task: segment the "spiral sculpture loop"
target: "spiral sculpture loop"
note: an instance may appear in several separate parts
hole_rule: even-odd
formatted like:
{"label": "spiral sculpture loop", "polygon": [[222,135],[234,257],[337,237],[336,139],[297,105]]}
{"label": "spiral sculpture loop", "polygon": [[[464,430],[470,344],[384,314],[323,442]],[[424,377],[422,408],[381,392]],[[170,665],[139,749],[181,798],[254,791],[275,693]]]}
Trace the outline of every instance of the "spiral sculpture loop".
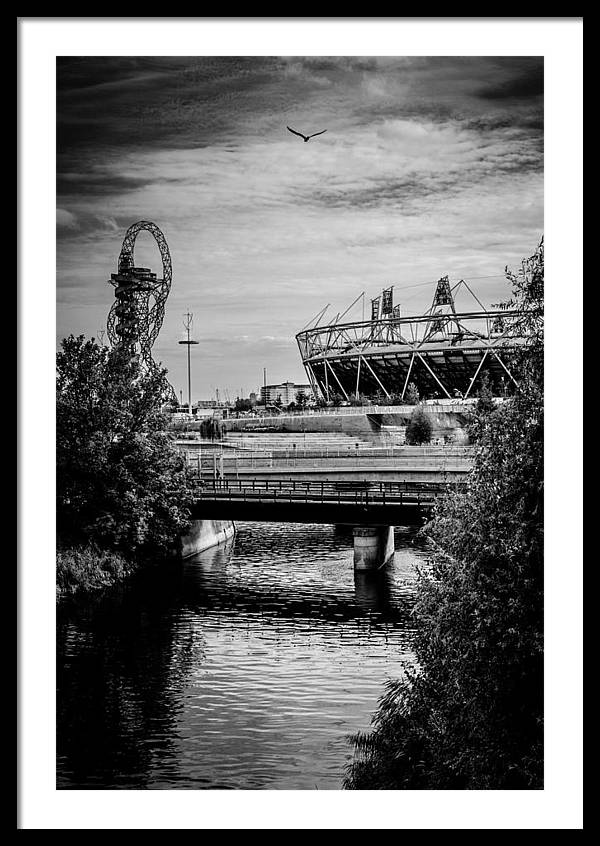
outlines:
{"label": "spiral sculpture loop", "polygon": [[[112,346],[127,349],[132,356],[139,355],[143,367],[150,372],[159,369],[152,356],[152,347],[158,335],[163,322],[165,305],[171,287],[172,277],[172,264],[169,248],[164,235],[156,224],[142,220],[131,225],[125,235],[118,261],[118,274],[111,274],[110,282],[115,286],[115,298],[107,318],[107,334]],[[135,267],[134,250],[137,237],[141,231],[148,231],[154,238],[160,251],[162,262],[162,279],[158,278],[150,269]],[[174,396],[173,388],[169,385],[168,394]]]}

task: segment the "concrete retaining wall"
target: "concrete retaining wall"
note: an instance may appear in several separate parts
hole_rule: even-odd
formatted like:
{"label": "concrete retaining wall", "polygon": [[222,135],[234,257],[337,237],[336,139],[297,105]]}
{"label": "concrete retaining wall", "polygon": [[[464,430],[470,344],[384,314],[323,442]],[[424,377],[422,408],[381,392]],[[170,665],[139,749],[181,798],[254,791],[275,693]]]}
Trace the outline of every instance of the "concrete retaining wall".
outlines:
{"label": "concrete retaining wall", "polygon": [[367,414],[344,415],[285,416],[266,419],[256,418],[229,419],[224,422],[228,432],[239,431],[250,432],[254,431],[259,432],[267,427],[272,431],[287,433],[300,433],[304,432],[323,433],[343,433],[353,435],[368,435],[378,431],[378,426],[371,421]]}
{"label": "concrete retaining wall", "polygon": [[181,537],[181,555],[183,559],[200,552],[223,543],[233,537],[235,533],[235,527],[233,521],[221,520],[201,520],[199,519],[192,522],[189,534]]}
{"label": "concrete retaining wall", "polygon": [[[287,416],[266,419],[250,418],[229,419],[224,422],[228,432],[259,432],[267,427],[272,431],[284,433],[343,433],[350,436],[377,437],[388,427],[406,427],[416,406],[399,406],[395,411],[360,413],[329,414],[325,415]],[[442,409],[435,407],[421,406],[422,410],[428,415],[432,423],[433,437],[441,437],[447,434],[453,434],[455,443],[466,442],[465,426],[468,422],[467,410],[458,408]]]}

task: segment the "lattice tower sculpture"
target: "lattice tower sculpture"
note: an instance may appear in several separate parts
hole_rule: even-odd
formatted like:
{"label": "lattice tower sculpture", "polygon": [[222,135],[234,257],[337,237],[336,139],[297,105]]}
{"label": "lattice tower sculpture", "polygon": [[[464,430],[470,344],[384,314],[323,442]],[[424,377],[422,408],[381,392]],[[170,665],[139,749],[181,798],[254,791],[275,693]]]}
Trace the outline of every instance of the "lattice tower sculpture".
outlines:
{"label": "lattice tower sculpture", "polygon": [[[163,233],[154,223],[142,220],[131,225],[125,235],[118,261],[118,272],[112,275],[109,281],[115,288],[115,300],[110,310],[107,321],[107,332],[111,345],[127,351],[133,357],[139,357],[142,368],[149,372],[156,372],[159,368],[152,356],[152,347],[158,335],[163,322],[165,304],[171,287],[172,277],[172,266],[169,248]],[[138,233],[143,230],[150,232],[156,241],[161,255],[163,272],[161,280],[148,268],[136,267],[134,261],[134,248]],[[172,386],[166,381],[165,390],[169,399],[177,399]]]}

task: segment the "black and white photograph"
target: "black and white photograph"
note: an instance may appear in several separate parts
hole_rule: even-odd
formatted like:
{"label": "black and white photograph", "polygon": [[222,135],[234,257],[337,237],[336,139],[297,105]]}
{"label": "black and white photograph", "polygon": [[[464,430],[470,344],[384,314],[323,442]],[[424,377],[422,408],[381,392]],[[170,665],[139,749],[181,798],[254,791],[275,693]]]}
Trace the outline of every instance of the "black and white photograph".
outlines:
{"label": "black and white photograph", "polygon": [[[559,420],[546,400],[557,400],[554,335],[545,337],[545,316],[564,343],[579,332],[580,207],[572,210],[573,275],[563,279],[550,199],[559,205],[545,156],[561,143],[547,126],[557,50],[521,49],[527,38],[494,47],[493,31],[519,20],[544,28],[550,19],[488,19],[489,42],[472,39],[470,50],[411,47],[400,19],[389,19],[404,49],[344,49],[344,24],[309,19],[284,24],[279,42],[264,21],[264,46],[238,35],[222,18],[211,50],[209,19],[188,19],[203,48],[170,37],[156,50],[157,26],[185,28],[184,19],[108,19],[83,24],[83,35],[96,28],[96,48],[71,37],[63,53],[58,39],[45,95],[52,138],[49,191],[37,194],[55,264],[38,269],[48,281],[33,307],[50,345],[38,376],[46,387],[48,427],[38,415],[21,449],[22,467],[31,437],[47,454],[48,501],[43,536],[46,635],[41,662],[49,693],[43,719],[52,740],[36,778],[53,795],[54,812],[29,809],[30,827],[63,827],[68,807],[124,800],[129,818],[69,822],[70,827],[356,828],[579,827],[579,710],[564,724],[578,690],[579,654],[570,648],[573,677],[564,705],[547,690],[569,642],[578,644],[579,516],[555,511],[558,466],[566,459],[543,432],[559,430],[572,449],[571,508],[578,500],[580,363],[570,358],[568,382],[558,387]],[[574,792],[568,812],[542,820],[541,803],[557,788],[556,769]],[[570,580],[572,622],[549,630],[562,581]],[[171,796],[197,811],[192,819],[152,818]],[[573,174],[559,173],[578,198],[581,151],[571,138]],[[46,261],[43,243],[38,257],[20,250],[27,279]],[[557,751],[571,731],[573,764],[557,768]],[[480,799],[494,809],[490,817],[470,817],[466,803]],[[29,560],[36,519],[19,516]],[[297,51],[285,48],[313,20],[315,41],[299,36]],[[582,18],[561,23],[577,46]],[[23,764],[31,759],[33,736],[21,733]],[[26,612],[21,645],[30,649],[32,614]],[[448,31],[467,33],[469,19],[448,19]],[[198,809],[233,803],[215,820]],[[21,165],[20,186],[26,192],[33,173]],[[261,31],[258,19],[239,25],[241,33]],[[406,23],[427,34],[427,19],[406,19]],[[27,347],[45,342],[27,328]],[[22,327],[32,314],[20,304]],[[292,801],[292,816],[275,810]],[[20,144],[32,137],[21,123]]]}

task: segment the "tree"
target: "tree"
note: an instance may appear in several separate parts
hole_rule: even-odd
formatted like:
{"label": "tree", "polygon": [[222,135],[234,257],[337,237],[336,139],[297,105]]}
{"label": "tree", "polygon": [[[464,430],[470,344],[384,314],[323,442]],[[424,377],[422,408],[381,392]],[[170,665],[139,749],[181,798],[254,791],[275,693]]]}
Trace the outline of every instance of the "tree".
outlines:
{"label": "tree", "polygon": [[235,411],[239,412],[242,411],[250,411],[253,407],[252,401],[248,398],[243,398],[237,397],[235,403]]}
{"label": "tree", "polygon": [[420,401],[420,395],[418,390],[416,386],[413,382],[410,382],[405,393],[404,402],[410,405],[417,405]]}
{"label": "tree", "polygon": [[419,405],[413,411],[409,422],[406,429],[406,442],[410,445],[418,445],[430,442],[432,433],[432,425],[429,417]]}
{"label": "tree", "polygon": [[480,386],[477,393],[477,401],[473,409],[468,415],[468,422],[466,429],[470,444],[475,444],[479,442],[481,437],[486,416],[496,408],[496,402],[495,402],[490,384],[489,374],[485,371],[481,374],[480,381]]}
{"label": "tree", "polygon": [[296,404],[298,408],[303,409],[306,407],[309,398],[307,394],[304,390],[299,390],[296,394]]}
{"label": "tree", "polygon": [[494,410],[496,404],[494,400],[488,372],[484,371],[481,375],[480,380],[480,386],[477,393],[478,398],[476,403],[475,410],[478,415],[482,416]]}
{"label": "tree", "polygon": [[200,426],[200,433],[202,438],[209,440],[218,440],[222,439],[224,431],[224,425],[221,420],[214,417],[207,417],[202,420]]}
{"label": "tree", "polygon": [[358,789],[541,789],[543,762],[543,244],[516,275],[507,273],[514,286],[511,304],[521,309],[518,330],[527,332],[527,343],[512,363],[520,385],[516,394],[484,417],[475,465],[465,494],[450,494],[440,502],[424,532],[431,546],[432,570],[420,576],[415,612],[417,631],[414,647],[418,670],[409,670],[403,679],[389,683],[375,716],[372,732],[354,737],[358,757],[348,771],[346,786]]}
{"label": "tree", "polygon": [[63,340],[57,359],[56,453],[57,465],[57,530],[59,542],[72,544],[92,542],[101,548],[118,551],[130,558],[159,557],[172,550],[179,536],[188,527],[193,491],[182,458],[166,431],[166,419],[160,411],[165,392],[165,371],[143,373],[135,359],[131,360],[120,352],[72,335]]}

